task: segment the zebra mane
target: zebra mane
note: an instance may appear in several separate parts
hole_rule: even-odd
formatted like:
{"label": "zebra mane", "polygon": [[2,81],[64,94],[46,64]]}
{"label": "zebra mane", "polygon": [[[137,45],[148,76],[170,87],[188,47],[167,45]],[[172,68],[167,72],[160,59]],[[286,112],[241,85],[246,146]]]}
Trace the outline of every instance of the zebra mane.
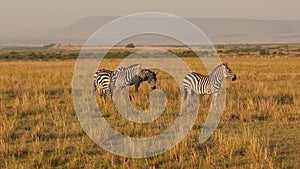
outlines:
{"label": "zebra mane", "polygon": [[131,65],[127,67],[119,67],[115,70],[118,71],[123,71],[123,70],[132,68],[137,67],[141,67],[141,65],[139,64],[133,64],[135,65]]}
{"label": "zebra mane", "polygon": [[136,64],[132,65],[127,67],[127,68],[140,67],[141,67],[141,64]]}
{"label": "zebra mane", "polygon": [[216,71],[221,67],[223,66],[228,67],[227,63],[228,65],[227,61],[226,63],[223,63],[214,68],[212,72],[210,73],[212,74]]}
{"label": "zebra mane", "polygon": [[125,67],[120,67],[115,70],[117,71],[122,71],[126,69]]}

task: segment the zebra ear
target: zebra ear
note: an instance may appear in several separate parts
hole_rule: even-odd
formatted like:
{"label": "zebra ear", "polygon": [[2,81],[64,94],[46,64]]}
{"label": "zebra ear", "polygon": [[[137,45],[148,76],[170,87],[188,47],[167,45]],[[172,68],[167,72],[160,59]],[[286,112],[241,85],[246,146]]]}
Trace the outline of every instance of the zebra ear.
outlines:
{"label": "zebra ear", "polygon": [[159,72],[154,72],[155,75],[159,74],[157,73]]}
{"label": "zebra ear", "polygon": [[228,66],[228,62],[225,62],[222,64]]}
{"label": "zebra ear", "polygon": [[139,64],[136,66],[140,68],[141,66],[141,64]]}

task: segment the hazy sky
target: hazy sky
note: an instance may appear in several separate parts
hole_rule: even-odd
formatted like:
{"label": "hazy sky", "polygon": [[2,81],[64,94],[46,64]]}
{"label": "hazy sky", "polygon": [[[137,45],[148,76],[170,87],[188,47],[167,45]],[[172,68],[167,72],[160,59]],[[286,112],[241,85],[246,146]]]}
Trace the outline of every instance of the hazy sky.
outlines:
{"label": "hazy sky", "polygon": [[196,17],[200,18],[211,17],[242,18],[265,19],[281,19],[300,20],[300,0],[240,0],[108,0],[88,0],[84,1],[66,0],[0,0],[0,19],[1,23],[0,32],[0,36],[9,36],[29,30],[36,30],[62,28],[67,26],[84,17],[93,16],[120,16],[140,12],[165,12],[184,17]]}

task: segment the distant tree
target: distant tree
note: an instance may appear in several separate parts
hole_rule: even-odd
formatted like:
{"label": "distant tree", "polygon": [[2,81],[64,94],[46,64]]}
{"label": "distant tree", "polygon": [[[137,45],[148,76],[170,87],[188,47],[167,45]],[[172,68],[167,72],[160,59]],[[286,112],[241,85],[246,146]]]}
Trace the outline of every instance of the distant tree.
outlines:
{"label": "distant tree", "polygon": [[47,49],[55,46],[57,44],[52,43],[50,44],[42,46],[44,47],[42,48]]}
{"label": "distant tree", "polygon": [[269,51],[265,50],[266,49],[261,49],[259,53],[261,55],[269,55]]}
{"label": "distant tree", "polygon": [[130,43],[126,45],[126,48],[135,48],[135,45],[132,43]]}

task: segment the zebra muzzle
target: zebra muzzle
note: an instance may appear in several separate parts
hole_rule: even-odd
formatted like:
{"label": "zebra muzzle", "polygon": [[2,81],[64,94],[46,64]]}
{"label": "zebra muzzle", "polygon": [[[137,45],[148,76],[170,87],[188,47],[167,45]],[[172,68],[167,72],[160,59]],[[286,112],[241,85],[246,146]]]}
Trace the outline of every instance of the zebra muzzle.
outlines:
{"label": "zebra muzzle", "polygon": [[231,79],[233,81],[235,81],[237,77],[236,76],[235,74],[234,74]]}

